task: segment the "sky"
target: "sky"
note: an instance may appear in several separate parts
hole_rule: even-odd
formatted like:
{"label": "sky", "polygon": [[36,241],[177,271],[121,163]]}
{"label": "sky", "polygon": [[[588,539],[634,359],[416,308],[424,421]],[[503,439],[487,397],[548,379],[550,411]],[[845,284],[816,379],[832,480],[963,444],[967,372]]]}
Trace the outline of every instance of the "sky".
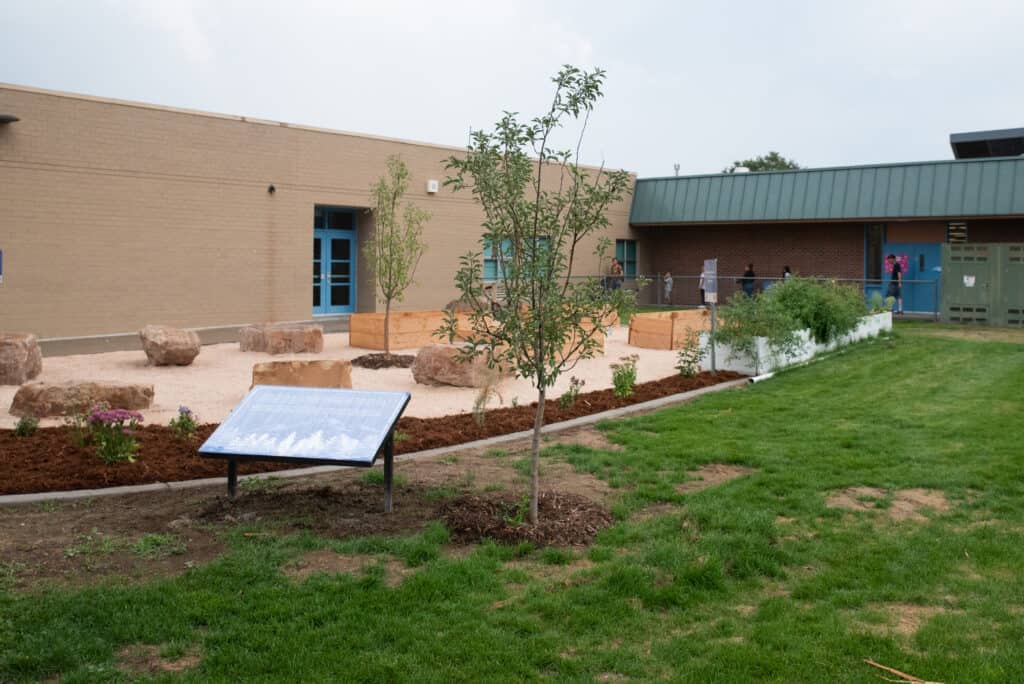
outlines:
{"label": "sky", "polygon": [[[0,19],[0,82],[464,147],[471,129],[490,129],[506,109],[528,117],[542,115],[554,91],[550,79],[564,63],[607,71],[603,95],[586,128],[580,161],[626,169],[645,177],[696,174],[717,172],[732,162],[775,150],[807,167],[952,158],[948,138],[951,132],[1024,127],[1024,1],[869,0],[656,2],[447,0],[443,2],[304,0],[265,2],[258,0],[6,0]],[[567,128],[557,140],[560,147],[572,146],[579,131]]]}

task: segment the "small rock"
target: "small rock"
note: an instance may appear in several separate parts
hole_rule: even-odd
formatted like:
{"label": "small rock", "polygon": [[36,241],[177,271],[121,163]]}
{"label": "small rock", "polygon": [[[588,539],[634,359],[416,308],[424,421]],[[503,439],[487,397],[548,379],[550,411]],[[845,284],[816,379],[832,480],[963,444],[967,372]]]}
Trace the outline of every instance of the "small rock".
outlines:
{"label": "small rock", "polygon": [[42,357],[37,338],[34,334],[26,333],[0,333],[0,385],[19,385],[39,375],[42,369]]}
{"label": "small rock", "polygon": [[35,417],[62,416],[88,411],[97,403],[107,403],[110,407],[132,410],[146,409],[151,406],[154,394],[154,386],[150,385],[104,382],[76,382],[54,383],[37,382],[22,385],[17,391],[11,405],[10,414],[17,416],[31,415]]}
{"label": "small rock", "polygon": [[323,349],[323,332],[321,326],[310,324],[260,324],[243,327],[240,331],[240,350],[266,352],[271,354],[294,353],[320,353]]}
{"label": "small rock", "polygon": [[351,372],[352,364],[345,360],[317,360],[315,361],[273,361],[254,364],[252,374],[252,385],[277,385],[328,388],[352,388]]}
{"label": "small rock", "polygon": [[460,361],[458,357],[460,347],[434,344],[421,348],[411,368],[416,383],[431,385],[449,385],[461,387],[484,387],[497,371],[488,368],[483,356],[478,356],[471,362]]}
{"label": "small rock", "polygon": [[195,358],[200,352],[200,339],[195,331],[156,325],[147,325],[138,332],[144,350],[150,363],[157,366],[166,365],[190,365]]}

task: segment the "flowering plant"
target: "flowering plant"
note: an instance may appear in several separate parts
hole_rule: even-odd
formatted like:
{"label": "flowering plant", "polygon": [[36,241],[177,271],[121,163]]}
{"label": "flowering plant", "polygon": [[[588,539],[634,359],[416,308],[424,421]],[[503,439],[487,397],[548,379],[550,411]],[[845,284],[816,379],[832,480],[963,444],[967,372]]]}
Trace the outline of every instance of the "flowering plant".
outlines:
{"label": "flowering plant", "polygon": [[178,416],[172,419],[169,424],[178,439],[183,440],[190,440],[195,437],[198,426],[195,415],[188,406],[179,406],[178,412]]}
{"label": "flowering plant", "polygon": [[585,381],[573,375],[570,379],[570,386],[559,398],[559,404],[561,408],[566,409],[571,408],[574,404],[582,388],[585,384]]}
{"label": "flowering plant", "polygon": [[138,444],[134,436],[142,415],[135,411],[107,407],[102,405],[96,405],[86,419],[97,454],[108,464],[123,462],[134,462]]}

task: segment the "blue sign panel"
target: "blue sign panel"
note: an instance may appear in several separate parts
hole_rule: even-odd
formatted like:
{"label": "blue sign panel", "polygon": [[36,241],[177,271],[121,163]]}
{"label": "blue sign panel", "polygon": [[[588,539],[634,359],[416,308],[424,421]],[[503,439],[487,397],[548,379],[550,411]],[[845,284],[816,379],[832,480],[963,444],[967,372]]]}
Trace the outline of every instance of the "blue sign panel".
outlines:
{"label": "blue sign panel", "polygon": [[305,460],[339,464],[372,465],[379,450],[410,399],[408,392],[332,389],[258,385],[251,390],[232,413],[199,449],[200,454],[212,456],[233,456],[272,460]]}

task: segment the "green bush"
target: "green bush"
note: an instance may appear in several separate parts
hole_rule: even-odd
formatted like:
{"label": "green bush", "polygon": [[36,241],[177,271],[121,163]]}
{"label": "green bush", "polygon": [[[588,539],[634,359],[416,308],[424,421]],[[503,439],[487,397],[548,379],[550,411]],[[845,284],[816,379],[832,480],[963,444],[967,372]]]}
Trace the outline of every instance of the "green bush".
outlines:
{"label": "green bush", "polygon": [[794,317],[800,328],[807,328],[817,343],[828,343],[852,331],[867,312],[861,293],[856,287],[842,285],[832,281],[821,283],[805,278],[794,277],[775,285],[764,294],[765,298],[774,300]]}
{"label": "green bush", "polygon": [[677,353],[677,362],[675,367],[683,378],[688,378],[696,376],[699,371],[699,364],[704,354],[700,347],[700,334],[688,327],[682,346]]}
{"label": "green bush", "polygon": [[14,433],[17,437],[26,437],[30,436],[36,432],[39,426],[39,420],[33,416],[29,415],[22,416],[15,426]]}
{"label": "green bush", "polygon": [[779,356],[794,356],[799,346],[798,330],[802,327],[794,315],[783,307],[780,302],[764,293],[749,297],[739,291],[718,312],[718,325],[714,336],[715,342],[731,346],[733,356],[745,357],[757,367],[758,361],[756,337],[764,337],[772,354]]}
{"label": "green bush", "polygon": [[611,364],[613,384],[614,388],[613,392],[616,397],[621,398],[626,398],[632,395],[634,390],[637,378],[637,367],[638,355],[634,354],[629,356],[620,358],[620,363]]}

